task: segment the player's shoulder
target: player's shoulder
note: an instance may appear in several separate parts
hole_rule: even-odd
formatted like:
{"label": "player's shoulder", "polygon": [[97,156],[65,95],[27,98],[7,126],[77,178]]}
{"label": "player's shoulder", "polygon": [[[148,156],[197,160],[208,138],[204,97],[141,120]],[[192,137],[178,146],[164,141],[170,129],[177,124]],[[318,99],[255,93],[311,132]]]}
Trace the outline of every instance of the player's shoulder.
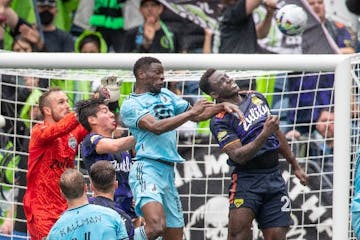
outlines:
{"label": "player's shoulder", "polygon": [[92,132],[88,134],[87,134],[84,140],[84,142],[89,142],[93,143],[105,137],[97,133]]}

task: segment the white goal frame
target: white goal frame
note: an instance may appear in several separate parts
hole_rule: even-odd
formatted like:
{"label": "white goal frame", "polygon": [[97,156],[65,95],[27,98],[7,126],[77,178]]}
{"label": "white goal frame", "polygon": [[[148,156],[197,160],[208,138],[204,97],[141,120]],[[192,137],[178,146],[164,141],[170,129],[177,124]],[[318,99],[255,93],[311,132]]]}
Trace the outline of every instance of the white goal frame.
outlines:
{"label": "white goal frame", "polygon": [[51,53],[20,53],[0,52],[0,68],[34,68],[39,69],[52,68],[56,69],[60,68],[79,69],[132,69],[133,65],[138,58],[142,56],[152,56],[161,60],[165,69],[194,69],[198,70],[210,68],[246,70],[290,70],[297,71],[334,71],[335,75],[335,129],[334,142],[335,146],[334,153],[333,199],[333,240],[343,240],[345,236],[349,236],[349,206],[350,192],[343,189],[350,189],[350,151],[351,146],[350,137],[350,131],[351,127],[350,118],[350,107],[351,99],[350,95],[352,79],[351,70],[351,58],[360,58],[360,55],[270,55],[256,54],[252,55],[238,54],[130,54],[118,54],[114,53],[102,54]]}

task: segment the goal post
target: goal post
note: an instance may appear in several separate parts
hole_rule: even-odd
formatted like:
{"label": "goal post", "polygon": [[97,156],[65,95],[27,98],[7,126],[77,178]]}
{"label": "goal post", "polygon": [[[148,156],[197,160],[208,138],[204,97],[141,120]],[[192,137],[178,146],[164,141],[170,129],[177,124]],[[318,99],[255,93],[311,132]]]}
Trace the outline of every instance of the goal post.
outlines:
{"label": "goal post", "polygon": [[[228,71],[230,76],[234,74],[239,81],[246,80],[253,82],[259,80],[258,76],[285,76],[291,80],[289,73],[300,73],[301,79],[308,72],[315,72],[320,76],[327,73],[334,73],[335,78],[333,90],[335,98],[333,107],[335,116],[334,126],[333,181],[331,210],[332,214],[332,231],[331,236],[333,240],[343,240],[345,235],[351,240],[350,212],[349,212],[352,184],[351,168],[356,154],[351,139],[352,135],[351,131],[352,127],[351,106],[355,102],[352,98],[353,93],[360,76],[355,73],[355,66],[360,64],[360,55],[314,55],[220,54],[121,54],[117,53],[99,54],[51,53],[20,53],[0,52],[0,75],[31,76],[59,79],[73,79],[79,81],[92,81],[113,72],[121,72],[124,82],[135,82],[132,73],[132,67],[136,60],[143,56],[151,56],[157,58],[162,62],[166,72],[165,81],[181,82],[198,81],[202,73],[209,68],[213,68]],[[185,231],[187,240],[191,230],[204,232],[199,238],[194,237],[190,239],[197,239],[212,240],[216,233],[209,230],[206,224],[215,225],[216,221],[209,221],[211,209],[225,199],[215,199],[210,197],[220,194],[211,189],[211,183],[222,184],[220,196],[226,196],[229,170],[221,163],[226,163],[226,156],[219,152],[213,154],[218,145],[210,137],[206,143],[197,143],[195,137],[190,137],[191,151],[186,148],[188,143],[178,139],[179,151],[185,155],[186,163],[176,171],[178,181],[177,186],[186,193],[180,193],[184,207],[184,211],[187,227]],[[298,210],[304,216],[309,214],[306,209],[310,209],[307,193],[316,191],[308,189],[302,193],[302,203]],[[310,226],[319,229],[325,228],[325,224],[319,220],[314,220],[315,224],[299,223],[299,232]],[[300,158],[305,170],[310,166],[308,149],[306,154]],[[191,201],[196,198],[201,198],[204,204],[197,204],[195,211]],[[205,199],[197,188],[202,185],[206,195]],[[290,92],[284,89],[280,94],[281,98]],[[314,142],[310,138],[305,140],[305,144],[309,145]],[[180,95],[184,96],[184,84],[180,88]],[[291,144],[292,148],[297,144],[303,144],[301,140]],[[203,219],[201,224],[195,223],[199,217]],[[294,185],[293,177],[286,179]],[[197,92],[194,97],[201,97],[201,93]],[[275,93],[264,93],[269,96],[275,96]],[[321,239],[321,235],[317,232],[317,239]],[[324,189],[319,189],[320,197]],[[197,162],[200,153],[202,160]],[[285,112],[289,109],[279,109]],[[313,94],[317,94],[316,88]]]}

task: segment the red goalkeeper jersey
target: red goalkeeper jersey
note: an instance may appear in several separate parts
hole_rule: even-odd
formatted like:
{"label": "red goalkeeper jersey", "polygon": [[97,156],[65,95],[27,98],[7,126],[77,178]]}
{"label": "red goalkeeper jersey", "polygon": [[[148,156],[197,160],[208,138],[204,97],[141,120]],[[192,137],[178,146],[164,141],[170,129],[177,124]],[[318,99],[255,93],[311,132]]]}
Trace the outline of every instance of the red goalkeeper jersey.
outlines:
{"label": "red goalkeeper jersey", "polygon": [[86,129],[81,126],[77,120],[74,113],[70,113],[54,125],[49,125],[46,123],[37,124],[33,127],[30,140],[29,147],[28,170],[27,175],[27,189],[23,200],[25,213],[26,214],[28,229],[32,239],[40,239],[47,235],[52,226],[67,207],[66,201],[62,196],[60,192],[59,182],[61,174],[68,168],[73,168],[78,146],[87,133]]}

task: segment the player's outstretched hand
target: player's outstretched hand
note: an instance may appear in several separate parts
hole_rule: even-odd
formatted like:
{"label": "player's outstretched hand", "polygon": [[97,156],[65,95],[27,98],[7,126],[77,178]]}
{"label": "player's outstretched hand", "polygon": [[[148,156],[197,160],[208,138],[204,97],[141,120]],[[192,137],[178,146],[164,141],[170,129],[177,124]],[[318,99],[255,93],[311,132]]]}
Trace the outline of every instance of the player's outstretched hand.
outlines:
{"label": "player's outstretched hand", "polygon": [[194,105],[189,111],[191,111],[191,113],[195,116],[199,115],[204,112],[206,108],[214,105],[214,103],[212,102],[210,102],[204,99],[197,101]]}
{"label": "player's outstretched hand", "polygon": [[237,105],[227,102],[223,102],[224,108],[224,109],[226,112],[234,114],[235,116],[239,118],[242,122],[245,121],[245,118],[243,113],[239,108]]}
{"label": "player's outstretched hand", "polygon": [[298,168],[294,169],[294,172],[295,176],[299,179],[301,184],[305,186],[305,184],[306,186],[308,181],[308,177],[307,175],[301,167],[296,167]]}

